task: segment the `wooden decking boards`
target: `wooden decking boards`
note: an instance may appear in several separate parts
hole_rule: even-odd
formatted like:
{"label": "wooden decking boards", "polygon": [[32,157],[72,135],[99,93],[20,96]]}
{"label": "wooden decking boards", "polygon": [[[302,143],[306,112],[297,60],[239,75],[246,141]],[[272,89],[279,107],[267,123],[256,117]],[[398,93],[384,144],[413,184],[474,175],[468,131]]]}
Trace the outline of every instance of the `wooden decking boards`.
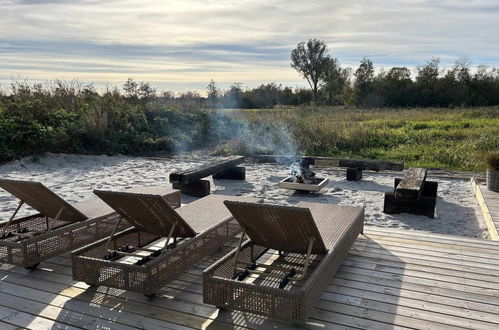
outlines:
{"label": "wooden decking boards", "polygon": [[473,190],[475,193],[476,197],[481,209],[491,239],[494,240],[499,241],[499,193],[488,190],[484,182],[473,178],[471,181]]}
{"label": "wooden decking boards", "polygon": [[[311,329],[349,328],[390,329],[397,328],[468,329],[499,329],[499,242],[495,242],[461,237],[367,227],[364,235],[360,235],[339,271],[323,294],[314,314],[303,327]],[[90,288],[84,283],[72,281],[69,254],[53,258],[41,264],[39,269],[31,272],[15,266],[0,264],[0,329],[23,327],[36,329],[51,328],[107,328],[111,329],[158,328],[177,329],[200,328],[218,329],[247,328],[292,328],[293,325],[238,312],[222,311],[202,303],[201,271],[231,249],[232,245],[201,261],[176,280],[164,287],[156,298],[148,299],[140,294],[102,287]]]}

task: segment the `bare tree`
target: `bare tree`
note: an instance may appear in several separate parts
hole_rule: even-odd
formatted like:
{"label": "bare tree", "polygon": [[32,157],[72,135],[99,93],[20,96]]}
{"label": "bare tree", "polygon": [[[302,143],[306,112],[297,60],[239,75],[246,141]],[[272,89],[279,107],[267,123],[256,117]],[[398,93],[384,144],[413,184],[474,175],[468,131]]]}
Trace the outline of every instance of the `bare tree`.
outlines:
{"label": "bare tree", "polygon": [[291,53],[291,66],[295,69],[306,79],[313,91],[314,100],[316,100],[318,89],[324,84],[324,75],[329,59],[327,45],[321,40],[315,39],[311,39],[306,43],[301,41]]}
{"label": "bare tree", "polygon": [[208,97],[208,101],[210,106],[215,108],[217,105],[218,97],[219,93],[218,88],[214,80],[212,79],[211,78],[210,82],[207,87]]}

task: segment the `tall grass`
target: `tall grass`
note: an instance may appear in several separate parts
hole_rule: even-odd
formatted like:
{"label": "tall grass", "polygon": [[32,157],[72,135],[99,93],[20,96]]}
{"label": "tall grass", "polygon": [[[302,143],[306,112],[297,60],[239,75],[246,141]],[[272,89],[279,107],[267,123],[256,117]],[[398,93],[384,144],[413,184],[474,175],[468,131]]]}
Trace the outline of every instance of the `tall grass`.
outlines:
{"label": "tall grass", "polygon": [[[389,109],[371,110],[340,108],[305,108],[301,107],[266,110],[235,110],[226,114],[234,119],[245,120],[257,126],[271,123],[275,125],[285,124],[291,131],[300,153],[311,155],[403,161],[410,166],[476,171],[484,169],[488,152],[499,149],[499,108],[446,109],[438,108]],[[235,149],[240,152],[242,148],[239,144]]]}

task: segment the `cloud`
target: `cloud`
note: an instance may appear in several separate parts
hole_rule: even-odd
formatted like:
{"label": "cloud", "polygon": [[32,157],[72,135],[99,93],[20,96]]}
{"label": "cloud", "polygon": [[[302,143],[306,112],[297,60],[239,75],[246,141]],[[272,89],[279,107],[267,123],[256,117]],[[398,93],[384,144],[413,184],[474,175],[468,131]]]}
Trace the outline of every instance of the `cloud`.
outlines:
{"label": "cloud", "polygon": [[13,76],[22,76],[34,79],[75,78],[114,83],[132,76],[139,80],[149,80],[172,90],[206,85],[212,77],[220,84],[240,81],[250,86],[269,81],[304,87],[304,83],[289,65],[289,53],[298,42],[312,38],[324,39],[334,55],[345,65],[356,66],[363,56],[370,57],[377,66],[402,65],[412,67],[433,56],[441,57],[443,65],[449,65],[460,56],[468,56],[476,64],[499,65],[499,4],[494,0],[429,1],[419,0],[366,2],[361,0],[341,1],[262,1],[194,0],[174,1],[130,0],[122,1],[42,0],[0,1],[0,83],[5,83]]}

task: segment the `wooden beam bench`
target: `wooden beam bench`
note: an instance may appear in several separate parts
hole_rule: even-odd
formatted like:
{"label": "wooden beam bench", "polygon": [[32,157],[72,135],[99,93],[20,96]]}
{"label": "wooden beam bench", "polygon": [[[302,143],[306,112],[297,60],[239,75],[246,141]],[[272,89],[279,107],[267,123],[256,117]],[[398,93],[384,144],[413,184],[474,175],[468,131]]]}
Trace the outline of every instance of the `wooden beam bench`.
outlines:
{"label": "wooden beam bench", "polygon": [[210,194],[210,181],[202,179],[210,175],[215,179],[245,180],[245,167],[237,166],[244,162],[244,156],[229,156],[196,168],[171,173],[169,177],[174,189],[180,189],[182,193],[198,197],[203,197]]}
{"label": "wooden beam bench", "polygon": [[438,186],[438,182],[426,181],[427,170],[423,168],[410,168],[405,174],[403,179],[395,178],[394,191],[385,193],[384,206],[384,213],[390,214],[407,213],[418,215],[423,215],[434,219]]}
{"label": "wooden beam bench", "polygon": [[305,156],[268,155],[261,155],[257,157],[258,162],[263,162],[285,164],[291,164],[295,162],[300,162],[304,166],[308,168],[310,165],[317,166],[321,166],[340,167],[347,168],[346,179],[350,181],[358,181],[362,179],[362,170],[371,170],[376,171],[383,170],[404,171],[404,163],[402,162],[379,161],[375,160],[362,160],[342,159],[327,157]]}

